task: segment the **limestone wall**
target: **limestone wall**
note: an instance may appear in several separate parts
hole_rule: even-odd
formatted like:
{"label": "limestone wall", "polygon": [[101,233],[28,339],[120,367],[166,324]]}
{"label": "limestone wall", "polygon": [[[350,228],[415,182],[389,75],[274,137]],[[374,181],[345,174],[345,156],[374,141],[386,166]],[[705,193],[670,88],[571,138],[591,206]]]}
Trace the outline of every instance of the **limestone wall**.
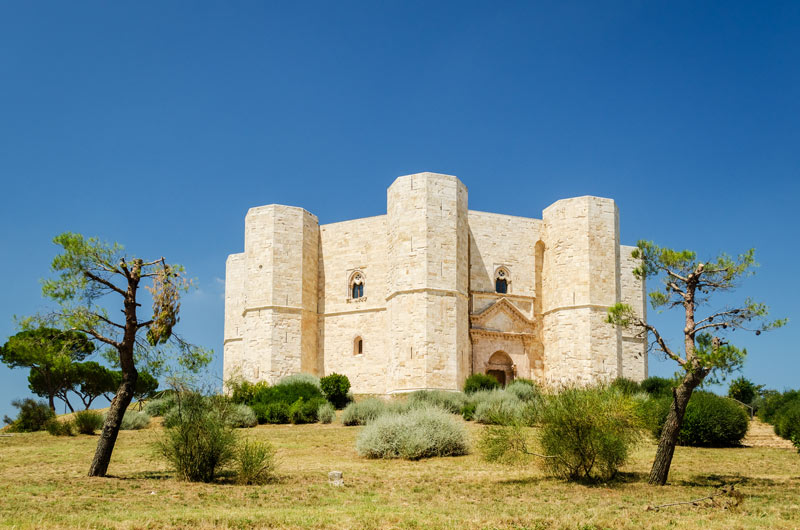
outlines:
{"label": "limestone wall", "polygon": [[505,266],[511,274],[509,294],[533,297],[535,293],[534,262],[534,246],[540,235],[542,220],[512,216],[469,210],[470,246],[470,290],[475,291],[495,292],[494,274],[498,267]]}
{"label": "limestone wall", "polygon": [[[350,380],[352,392],[385,394],[387,386],[388,354],[387,350],[386,301],[387,278],[386,215],[324,225],[320,227],[319,312],[319,344],[324,356],[323,374],[338,373],[347,375]],[[361,271],[365,277],[364,298],[352,301],[349,290],[351,274],[357,270]],[[354,350],[354,342],[357,336],[363,340],[363,354],[359,355]]]}
{"label": "limestone wall", "polygon": [[[392,393],[427,388],[458,389],[470,373],[481,371],[495,350],[508,353],[519,374],[554,382],[579,381],[587,383],[620,375],[639,380],[647,376],[646,342],[605,323],[607,307],[621,300],[645,316],[644,285],[630,274],[636,263],[630,256],[631,247],[619,246],[618,212],[613,200],[594,197],[580,197],[556,202],[544,211],[542,220],[468,210],[467,188],[454,176],[422,173],[397,178],[387,191],[387,215],[319,226],[316,217],[300,208],[274,205],[251,208],[245,219],[245,252],[229,256],[226,266],[224,377],[238,374],[251,381],[276,380],[291,373],[306,372],[322,375],[334,372],[348,375],[355,393]],[[510,329],[499,316],[495,327],[476,331],[476,348],[470,338],[471,315],[481,313],[504,298],[511,304],[502,306],[522,322],[514,306],[528,321],[526,330]],[[495,294],[495,273],[501,265],[510,272],[509,293]],[[364,297],[352,300],[349,281],[355,270],[364,277]],[[363,353],[356,352],[355,338],[362,339]],[[490,317],[473,317],[483,322]]]}
{"label": "limestone wall", "polygon": [[613,200],[594,197],[581,197],[559,201],[544,210],[545,238],[543,290],[543,340],[545,348],[545,376],[550,381],[611,379],[619,375],[621,339],[619,331],[605,323],[605,311],[619,299],[619,243],[618,212]]}
{"label": "limestone wall", "polygon": [[301,208],[278,205],[269,205],[251,209],[246,216],[243,288],[246,294],[243,311],[244,333],[242,339],[242,375],[248,379],[274,382],[284,376],[302,371],[319,374],[321,359],[318,355],[317,300],[319,229],[316,217]]}
{"label": "limestone wall", "polygon": [[[621,302],[631,306],[635,313],[646,320],[646,289],[645,282],[635,277],[632,272],[640,264],[640,260],[632,258],[631,253],[636,247],[622,245],[620,249],[620,268]],[[622,329],[621,333],[622,347],[621,351],[622,361],[622,376],[637,381],[641,381],[647,377],[648,370],[647,337],[637,337],[635,331]]]}
{"label": "limestone wall", "polygon": [[244,329],[244,323],[242,315],[246,299],[246,293],[244,284],[246,260],[244,254],[231,254],[226,261],[224,337],[223,344],[223,381],[228,381],[231,377],[244,375],[236,373],[242,371],[242,341]]}
{"label": "limestone wall", "polygon": [[403,391],[420,388],[459,388],[470,371],[467,298],[469,277],[467,199],[466,187],[455,177],[430,173],[422,173],[397,178],[387,191],[387,253],[389,261],[387,302],[390,363],[389,391]]}

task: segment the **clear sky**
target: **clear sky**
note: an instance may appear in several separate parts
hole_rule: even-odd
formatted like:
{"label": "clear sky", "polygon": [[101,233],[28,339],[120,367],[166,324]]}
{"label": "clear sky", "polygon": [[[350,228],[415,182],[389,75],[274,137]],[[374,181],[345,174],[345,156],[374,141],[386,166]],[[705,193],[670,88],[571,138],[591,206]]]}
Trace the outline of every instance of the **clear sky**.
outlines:
{"label": "clear sky", "polygon": [[[216,350],[212,371],[221,377],[225,256],[243,250],[243,217],[250,206],[279,203],[305,207],[325,223],[385,213],[385,189],[397,176],[426,170],[458,175],[469,189],[469,208],[532,217],[557,199],[588,194],[611,197],[619,203],[622,243],[645,239],[711,254],[724,250],[734,254],[755,246],[761,269],[738,291],[769,303],[775,316],[791,318],[788,328],[760,336],[734,336],[750,353],[743,374],[772,388],[800,387],[798,309],[800,252],[797,246],[800,145],[800,2],[256,2],[2,2],[0,17],[0,341],[15,333],[13,317],[47,309],[38,280],[48,275],[55,234],[68,230],[121,242],[133,253],[183,263],[200,287],[185,299],[180,330],[185,338]],[[10,400],[28,395],[25,370],[12,370],[0,366],[0,415],[13,412]],[[674,366],[651,356],[651,375],[671,374]],[[673,329],[669,334],[677,344],[681,325],[653,317]]]}

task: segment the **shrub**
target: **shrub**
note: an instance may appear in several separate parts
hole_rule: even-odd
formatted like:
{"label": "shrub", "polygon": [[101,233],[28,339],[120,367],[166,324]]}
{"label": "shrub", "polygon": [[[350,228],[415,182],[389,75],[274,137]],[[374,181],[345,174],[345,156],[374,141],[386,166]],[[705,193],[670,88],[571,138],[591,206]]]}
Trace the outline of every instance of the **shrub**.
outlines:
{"label": "shrub", "polygon": [[50,435],[57,436],[75,436],[75,424],[71,421],[60,421],[54,417],[46,422],[45,428]]}
{"label": "shrub", "polygon": [[264,381],[254,384],[247,381],[240,380],[228,383],[231,390],[231,399],[234,403],[241,404],[251,404],[255,402],[255,396],[262,391],[263,388],[268,388],[269,384]]}
{"label": "shrub", "polygon": [[327,402],[320,405],[317,411],[317,415],[319,422],[324,424],[328,424],[332,423],[335,419],[335,408],[331,403]]}
{"label": "shrub", "polygon": [[247,485],[256,484],[263,484],[275,479],[276,461],[275,456],[276,452],[273,446],[267,442],[251,441],[246,440],[240,443],[236,450],[235,458],[236,476],[238,483]]}
{"label": "shrub", "polygon": [[256,415],[259,423],[276,424],[284,424],[289,422],[289,405],[283,402],[265,403],[256,402],[251,407]]}
{"label": "shrub", "polygon": [[43,401],[39,401],[29,398],[22,400],[16,400],[12,401],[12,405],[19,410],[16,420],[11,420],[7,415],[4,419],[5,422],[10,424],[9,432],[30,432],[39,431],[45,429],[48,422],[55,418],[55,412]]}
{"label": "shrub", "polygon": [[235,458],[236,435],[232,428],[225,424],[223,411],[219,410],[220,402],[213,400],[209,400],[197,393],[184,393],[176,399],[174,423],[165,429],[163,437],[157,443],[157,451],[171,464],[179,479],[191,481],[211,482],[219,470]]}
{"label": "shrub", "polygon": [[496,378],[490,375],[478,373],[469,376],[466,380],[464,386],[464,392],[467,394],[471,394],[481,390],[489,390],[499,388],[500,384]]}
{"label": "shrub", "polygon": [[256,426],[258,423],[258,419],[254,411],[248,406],[244,404],[231,403],[226,407],[225,414],[225,420],[227,425],[234,428],[248,428]]}
{"label": "shrub", "polygon": [[613,478],[628,456],[630,451],[640,436],[638,417],[635,411],[633,401],[619,392],[601,388],[568,388],[546,399],[539,414],[540,425],[539,442],[545,454],[551,457],[544,460],[545,467],[553,474],[572,480],[607,480]]}
{"label": "shrub", "polygon": [[303,400],[303,398],[300,398],[289,407],[289,420],[294,424],[304,424],[317,422],[317,412],[320,406],[327,401],[323,400],[325,399],[319,398],[308,401]]}
{"label": "shrub", "polygon": [[388,407],[386,402],[377,398],[369,398],[361,401],[350,403],[344,410],[342,414],[342,423],[347,426],[361,425],[365,425],[374,420],[386,412]]}
{"label": "shrub", "polygon": [[92,435],[103,426],[104,420],[103,414],[90,410],[75,412],[73,419],[74,425],[79,434],[83,434]]}
{"label": "shrub", "polygon": [[663,377],[651,376],[642,381],[639,386],[641,390],[653,397],[672,397],[672,390],[674,387],[674,382],[671,380]]}
{"label": "shrub", "polygon": [[789,402],[776,412],[774,416],[774,428],[776,435],[791,441],[793,437],[800,436],[800,400]]}
{"label": "shrub", "polygon": [[122,430],[140,430],[148,427],[152,418],[145,412],[131,410],[127,410],[124,415],[120,428]]}
{"label": "shrub", "polygon": [[421,390],[409,394],[407,401],[408,408],[423,408],[429,406],[433,406],[454,414],[460,414],[462,409],[467,401],[466,395],[460,392],[453,392],[438,390]]}
{"label": "shrub", "polygon": [[312,385],[319,389],[320,389],[321,385],[321,380],[316,376],[312,374],[303,373],[289,375],[283,378],[275,386],[288,385],[292,385],[298,383],[307,383]]}
{"label": "shrub", "polygon": [[[705,391],[695,391],[692,396],[687,406],[677,443],[686,446],[713,447],[727,447],[738,446],[745,435],[748,427],[748,415],[742,406],[733,401]],[[659,438],[673,399],[661,398],[653,406],[653,416],[657,417],[658,421],[650,424],[653,435]]]}
{"label": "shrub", "polygon": [[541,392],[538,386],[532,381],[524,379],[516,379],[504,389],[505,391],[513,395],[523,402],[533,403],[540,399],[541,395]]}
{"label": "shrub", "polygon": [[146,414],[151,417],[159,417],[163,416],[171,409],[175,406],[175,394],[171,393],[160,398],[147,401],[143,409]]}
{"label": "shrub", "polygon": [[349,399],[348,392],[351,386],[349,380],[346,376],[335,373],[331,373],[330,375],[326,376],[319,380],[321,389],[326,399],[338,409],[340,409],[347,405]]}
{"label": "shrub", "polygon": [[791,440],[796,449],[797,449],[798,453],[800,453],[800,434],[795,434],[792,438]]}
{"label": "shrub", "polygon": [[477,407],[477,403],[469,401],[461,408],[461,415],[465,421],[472,421],[474,418],[474,414]]}
{"label": "shrub", "polygon": [[526,405],[513,393],[502,390],[496,390],[488,393],[487,397],[478,402],[473,416],[474,421],[485,424],[504,425],[509,425],[516,421],[522,421],[525,413]]}
{"label": "shrub", "polygon": [[800,391],[796,390],[791,390],[781,393],[773,391],[768,391],[759,409],[759,416],[764,422],[775,424],[775,417],[780,409],[793,402],[800,402]]}
{"label": "shrub", "polygon": [[402,413],[391,413],[382,415],[366,426],[357,439],[356,448],[359,455],[369,458],[402,458],[411,460],[439,456],[456,456],[468,453],[467,435],[463,425],[449,413],[434,407],[412,409]]}
{"label": "shrub", "polygon": [[640,384],[630,379],[623,377],[618,377],[613,380],[609,386],[612,388],[617,390],[626,395],[634,395],[642,390]]}

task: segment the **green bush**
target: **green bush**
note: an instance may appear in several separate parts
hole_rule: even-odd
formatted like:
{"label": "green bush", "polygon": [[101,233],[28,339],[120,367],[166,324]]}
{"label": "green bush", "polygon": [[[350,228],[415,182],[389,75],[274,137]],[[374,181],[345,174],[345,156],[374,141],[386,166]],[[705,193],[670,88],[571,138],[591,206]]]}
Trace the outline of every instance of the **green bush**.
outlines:
{"label": "green bush", "polygon": [[460,392],[454,392],[438,390],[421,390],[410,393],[407,398],[408,407],[413,408],[423,408],[429,406],[433,406],[454,414],[460,414],[462,409],[467,401],[467,396]]}
{"label": "green bush", "polygon": [[541,392],[538,386],[532,381],[520,378],[515,380],[505,388],[505,392],[512,394],[520,400],[527,403],[533,403],[539,400],[541,396]]}
{"label": "green bush", "polygon": [[642,391],[640,384],[630,379],[622,377],[618,377],[611,382],[610,387],[617,390],[626,395],[633,395]]}
{"label": "green bush", "polygon": [[269,384],[264,381],[256,383],[252,383],[242,380],[229,382],[229,386],[231,390],[231,399],[234,403],[251,405],[256,401],[255,396],[261,392],[263,388],[268,388]]}
{"label": "green bush", "polygon": [[220,402],[216,400],[210,400],[200,394],[186,392],[177,397],[173,423],[165,429],[163,437],[157,442],[157,450],[172,466],[178,478],[189,481],[209,482],[213,480],[220,470],[234,459],[237,439],[234,430],[226,424]]}
{"label": "green bush", "polygon": [[317,412],[320,406],[326,402],[326,400],[322,398],[318,398],[307,401],[303,400],[303,398],[300,398],[289,407],[289,419],[292,424],[304,424],[317,422]]}
{"label": "green bush", "polygon": [[19,410],[17,418],[12,420],[7,416],[4,417],[4,422],[10,425],[8,432],[30,432],[39,431],[45,429],[48,422],[55,418],[55,412],[43,401],[39,401],[29,398],[22,400],[16,400],[12,401],[12,405]]}
{"label": "green bush", "polygon": [[791,441],[793,437],[800,436],[800,400],[798,401],[790,401],[780,409],[774,416],[774,430],[777,435]]}
{"label": "green bush", "polygon": [[472,421],[474,419],[474,415],[477,407],[477,403],[469,401],[463,405],[460,413],[464,420],[468,421]]}
{"label": "green bush", "polygon": [[539,442],[544,453],[552,458],[543,459],[545,466],[552,474],[571,480],[608,480],[614,477],[628,457],[631,450],[640,437],[639,422],[632,399],[617,391],[602,387],[598,388],[568,388],[555,395],[548,396],[539,412]]}
{"label": "green bush", "polygon": [[333,405],[329,402],[325,402],[320,405],[317,411],[317,415],[319,422],[324,424],[328,424],[332,423],[335,419],[335,409]]}
{"label": "green bush", "polygon": [[797,449],[798,453],[800,453],[800,434],[795,434],[792,438],[791,440],[796,449]]}
{"label": "green bush", "polygon": [[509,425],[516,421],[523,421],[523,418],[526,414],[526,404],[522,401],[513,393],[502,390],[496,390],[489,392],[475,393],[483,397],[485,394],[486,398],[476,401],[477,405],[473,416],[473,420],[479,423],[497,425]]}
{"label": "green bush", "polygon": [[467,394],[471,394],[481,390],[492,390],[501,386],[497,379],[490,375],[477,373],[469,376],[466,380],[464,386],[464,392]]}
{"label": "green bush", "polygon": [[225,420],[227,425],[234,428],[248,428],[256,426],[258,423],[258,419],[255,412],[248,405],[233,403],[229,403],[226,408],[225,413]]}
{"label": "green bush", "polygon": [[[732,400],[704,391],[695,391],[692,396],[687,406],[677,444],[687,446],[710,447],[729,447],[738,446],[746,434],[749,422],[748,415],[742,406]],[[658,438],[665,422],[672,402],[671,398],[660,398],[652,406],[652,413],[649,426],[654,437]],[[653,418],[658,418],[654,423]]]}
{"label": "green bush", "polygon": [[344,410],[342,414],[342,423],[347,426],[362,425],[366,425],[388,411],[388,406],[386,402],[377,398],[369,398],[361,401],[350,403]]}
{"label": "green bush", "polygon": [[45,428],[50,435],[57,436],[74,436],[76,433],[75,424],[71,421],[60,421],[54,417],[46,422]]}
{"label": "green bush", "polygon": [[73,423],[78,433],[83,434],[92,435],[103,426],[104,420],[103,414],[90,410],[83,410],[75,413],[73,417]]}
{"label": "green bush", "polygon": [[348,394],[351,385],[347,376],[335,373],[331,374],[320,379],[320,387],[326,399],[338,409],[340,409],[347,405],[349,398]]}
{"label": "green bush", "polygon": [[256,484],[263,484],[274,480],[277,465],[275,456],[276,452],[273,446],[267,442],[253,441],[245,440],[239,444],[236,450],[235,457],[236,478],[238,483],[247,485]]}
{"label": "green bush", "polygon": [[672,397],[672,391],[675,386],[674,381],[663,377],[651,376],[642,381],[639,386],[640,386],[641,390],[653,397]]}
{"label": "green bush", "polygon": [[251,407],[256,415],[259,424],[282,424],[289,423],[289,411],[290,405],[283,402],[265,403],[256,402]]}
{"label": "green bush", "polygon": [[366,426],[357,438],[356,449],[360,456],[371,458],[400,458],[412,460],[440,456],[455,456],[468,454],[467,435],[463,425],[452,415],[437,407],[411,409],[403,413],[391,413],[382,415]]}
{"label": "green bush", "polygon": [[170,393],[160,398],[147,401],[143,409],[146,414],[151,417],[162,417],[171,409],[175,406],[175,393]]}
{"label": "green bush", "polygon": [[781,393],[773,391],[768,391],[764,397],[758,412],[759,418],[766,422],[774,425],[776,416],[781,409],[793,402],[800,402],[800,390],[791,390]]}
{"label": "green bush", "polygon": [[140,430],[148,427],[152,418],[147,413],[133,410],[127,410],[124,415],[120,428],[122,430]]}

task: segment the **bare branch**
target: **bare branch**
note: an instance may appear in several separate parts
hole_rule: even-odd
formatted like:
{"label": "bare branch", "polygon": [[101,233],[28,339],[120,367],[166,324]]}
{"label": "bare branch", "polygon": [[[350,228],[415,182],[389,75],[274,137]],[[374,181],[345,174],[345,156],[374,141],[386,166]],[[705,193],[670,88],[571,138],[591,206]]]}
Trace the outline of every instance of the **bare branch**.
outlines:
{"label": "bare branch", "polygon": [[101,277],[96,275],[88,270],[84,270],[83,273],[91,280],[101,284],[118,293],[125,297],[125,292],[111,282]]}

